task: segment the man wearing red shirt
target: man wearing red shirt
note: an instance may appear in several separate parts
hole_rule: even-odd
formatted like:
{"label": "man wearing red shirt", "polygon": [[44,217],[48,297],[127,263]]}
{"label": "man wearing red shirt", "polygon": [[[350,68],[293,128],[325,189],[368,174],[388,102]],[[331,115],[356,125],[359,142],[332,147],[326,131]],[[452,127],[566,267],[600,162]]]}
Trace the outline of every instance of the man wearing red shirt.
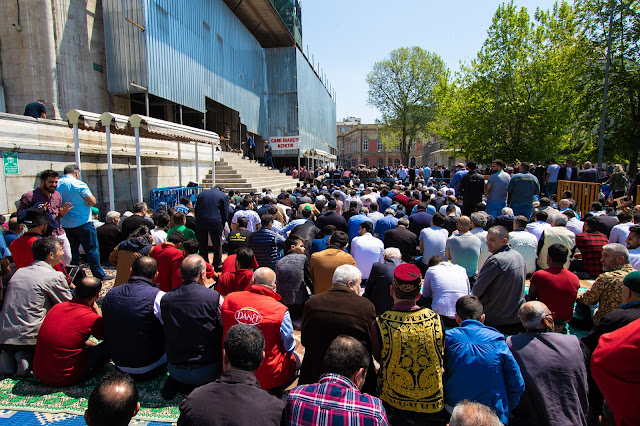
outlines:
{"label": "man wearing red shirt", "polygon": [[222,296],[227,296],[229,293],[246,290],[250,283],[253,275],[253,269],[252,265],[254,260],[254,255],[252,250],[247,247],[240,247],[236,252],[235,271],[229,272],[224,272],[219,278],[215,288]]}
{"label": "man wearing red shirt", "polygon": [[33,254],[31,248],[34,241],[45,235],[48,227],[49,219],[44,209],[40,208],[29,208],[23,221],[29,231],[11,243],[9,248],[12,254],[13,260],[17,269],[30,265],[34,260]]}
{"label": "man wearing red shirt", "polygon": [[542,302],[548,307],[550,311],[555,312],[554,319],[554,331],[561,331],[573,315],[573,309],[580,285],[578,276],[568,270],[563,268],[569,253],[567,248],[560,244],[554,244],[549,247],[547,257],[547,262],[550,266],[549,268],[537,271],[533,274],[530,281],[529,296],[529,300],[537,300]]}
{"label": "man wearing red shirt", "polygon": [[162,244],[154,246],[149,255],[156,260],[158,265],[158,274],[156,280],[159,289],[166,292],[178,287],[182,284],[182,278],[180,272],[180,266],[184,258],[184,254],[180,247],[184,240],[184,234],[180,231],[174,231],[168,237],[166,242]]}
{"label": "man wearing red shirt", "polygon": [[581,255],[581,259],[574,259],[571,263],[570,270],[577,272],[585,272],[590,275],[590,278],[595,279],[603,272],[603,266],[601,261],[602,253],[602,249],[604,245],[608,244],[608,240],[607,236],[600,232],[601,225],[598,217],[592,216],[584,220],[583,232],[576,235],[576,246]]}
{"label": "man wearing red shirt", "polygon": [[110,359],[106,347],[103,343],[96,345],[87,339],[92,335],[98,339],[104,339],[104,325],[100,310],[95,302],[99,295],[102,286],[101,281],[93,277],[85,277],[76,287],[73,300],[60,303],[51,308],[43,322],[38,335],[34,358],[33,374],[44,384],[59,387],[71,385],[83,379],[90,377]]}

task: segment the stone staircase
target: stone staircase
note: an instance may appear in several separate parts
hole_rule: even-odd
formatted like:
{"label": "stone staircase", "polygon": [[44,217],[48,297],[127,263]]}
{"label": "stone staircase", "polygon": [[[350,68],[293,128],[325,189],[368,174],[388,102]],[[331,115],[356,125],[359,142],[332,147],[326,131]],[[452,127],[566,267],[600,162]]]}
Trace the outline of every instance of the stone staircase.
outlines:
{"label": "stone staircase", "polygon": [[[226,191],[233,190],[237,193],[243,194],[247,194],[251,192],[261,192],[263,188],[270,188],[275,194],[279,193],[281,188],[288,189],[294,188],[299,181],[276,170],[270,170],[261,163],[252,162],[247,159],[242,159],[241,154],[228,152],[217,152],[215,156],[220,156],[215,165],[215,181],[216,185],[222,184]],[[206,188],[212,187],[211,168],[208,173],[202,181],[201,185]]]}

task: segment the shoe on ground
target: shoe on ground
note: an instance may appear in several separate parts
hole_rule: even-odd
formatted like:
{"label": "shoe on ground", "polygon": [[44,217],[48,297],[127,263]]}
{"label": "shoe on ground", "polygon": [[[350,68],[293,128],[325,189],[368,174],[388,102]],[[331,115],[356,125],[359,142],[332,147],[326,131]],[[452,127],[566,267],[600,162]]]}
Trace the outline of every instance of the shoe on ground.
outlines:
{"label": "shoe on ground", "polygon": [[180,383],[174,379],[169,375],[166,380],[164,384],[163,388],[161,392],[161,395],[164,400],[171,400],[175,398],[179,389]]}
{"label": "shoe on ground", "polygon": [[115,275],[105,275],[102,279],[101,281],[105,281],[114,280],[116,278]]}

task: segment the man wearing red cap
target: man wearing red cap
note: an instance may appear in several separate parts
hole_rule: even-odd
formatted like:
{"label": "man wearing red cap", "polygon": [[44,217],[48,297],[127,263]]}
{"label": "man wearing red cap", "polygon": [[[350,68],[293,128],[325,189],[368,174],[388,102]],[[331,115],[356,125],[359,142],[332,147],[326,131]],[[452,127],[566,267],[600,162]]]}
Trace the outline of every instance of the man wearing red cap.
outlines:
{"label": "man wearing red cap", "polygon": [[422,308],[415,303],[420,297],[422,280],[419,268],[412,264],[400,264],[395,268],[391,291],[394,302],[393,308],[379,316],[372,325],[372,354],[380,363],[378,382],[380,389],[380,398],[385,406],[390,424],[420,424],[443,425],[447,424],[448,415],[444,409],[443,381],[443,361],[445,328],[439,315],[427,308]]}

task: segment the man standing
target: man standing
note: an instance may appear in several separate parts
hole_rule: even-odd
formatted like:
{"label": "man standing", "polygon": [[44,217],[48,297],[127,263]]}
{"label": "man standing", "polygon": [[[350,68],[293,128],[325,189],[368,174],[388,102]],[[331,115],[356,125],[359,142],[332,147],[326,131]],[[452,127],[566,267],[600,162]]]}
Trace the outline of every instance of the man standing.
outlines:
{"label": "man standing", "polygon": [[380,240],[372,236],[373,224],[370,222],[361,222],[359,229],[358,236],[353,239],[351,245],[351,254],[355,261],[356,265],[362,274],[362,280],[366,288],[366,281],[368,280],[371,270],[373,264],[383,260],[384,245]]}
{"label": "man standing", "polygon": [[110,357],[119,370],[129,374],[139,380],[149,379],[166,372],[165,336],[162,327],[160,307],[160,302],[165,293],[157,288],[154,282],[158,274],[157,262],[149,256],[144,256],[135,260],[131,268],[131,275],[128,282],[109,291],[103,300],[102,307],[105,324],[105,339]]}
{"label": "man standing", "polygon": [[378,383],[382,400],[391,424],[422,424],[445,425],[448,415],[444,409],[443,378],[444,327],[439,316],[430,309],[417,306],[415,302],[420,297],[421,277],[419,267],[409,264],[401,264],[395,270],[391,293],[394,299],[394,308],[378,317],[371,327],[373,355],[380,364]]}
{"label": "man standing", "polygon": [[249,424],[257,426],[280,425],[284,405],[280,400],[261,389],[255,373],[263,361],[265,350],[265,339],[257,327],[244,324],[237,324],[229,329],[224,340],[223,359],[223,373],[219,379],[196,389],[180,404],[180,415],[177,424],[183,426]]}
{"label": "man standing", "polygon": [[31,265],[19,269],[12,277],[7,288],[3,307],[0,313],[0,343],[2,350],[0,357],[0,374],[26,376],[30,376],[30,365],[35,349],[38,332],[47,312],[57,303],[71,300],[72,296],[69,286],[64,274],[53,269],[61,261],[63,254],[62,246],[58,240],[52,237],[45,237],[34,241],[32,246],[34,261]]}
{"label": "man standing", "polygon": [[491,174],[485,187],[485,192],[487,195],[487,208],[486,212],[493,217],[496,218],[501,214],[503,208],[507,206],[507,198],[508,194],[507,190],[511,178],[504,170],[505,164],[501,159],[495,159],[491,165]]}
{"label": "man standing", "polygon": [[459,188],[458,196],[463,198],[462,214],[468,216],[473,212],[476,205],[481,202],[485,187],[484,176],[478,172],[476,162],[471,161],[467,164],[468,172],[461,180]]}
{"label": "man standing", "polygon": [[533,204],[534,196],[540,193],[540,185],[537,178],[528,171],[530,171],[530,167],[529,163],[522,163],[520,166],[520,173],[515,174],[511,179],[507,188],[507,192],[511,194],[511,204],[510,206],[513,210],[515,216],[522,215],[526,217],[530,217],[533,209]]}
{"label": "man standing", "polygon": [[402,260],[408,263],[415,263],[415,254],[418,241],[416,235],[408,229],[409,227],[410,221],[407,217],[403,217],[398,220],[396,228],[388,230],[385,234],[384,245],[385,248],[394,247],[398,248],[402,254]]}
{"label": "man standing", "polygon": [[[59,174],[56,170],[45,170],[40,175],[40,183],[39,187],[22,195],[17,211],[18,214],[32,207],[40,207],[45,209],[50,215],[57,225],[57,228],[50,227],[48,234],[61,240],[65,254],[62,260],[66,265],[71,261],[71,251],[68,239],[60,223],[62,217],[66,215],[71,208],[71,204],[68,202],[63,204],[62,197],[60,193],[56,191],[58,186]],[[7,245],[11,244],[8,241]]]}
{"label": "man standing", "polygon": [[524,389],[524,381],[518,365],[506,344],[504,336],[491,327],[485,326],[482,304],[476,296],[462,296],[456,303],[456,323],[461,326],[447,332],[445,342],[446,379],[444,385],[446,409],[451,412],[458,403],[464,400],[479,402],[493,409],[498,415],[502,423],[508,424],[511,411],[517,406]]}
{"label": "man standing", "polygon": [[558,175],[558,180],[577,181],[578,179],[578,172],[577,167],[573,166],[572,160],[567,159],[564,166],[560,168]]}
{"label": "man standing", "polygon": [[481,247],[481,243],[480,239],[475,237],[470,231],[471,222],[469,216],[461,216],[457,224],[458,234],[455,234],[448,238],[446,245],[446,251],[447,259],[453,263],[464,267],[470,282],[473,286],[478,271],[478,263]]}
{"label": "man standing", "polygon": [[586,161],[583,166],[584,171],[580,174],[579,179],[584,182],[590,182],[594,183],[598,181],[599,174],[597,168],[593,167],[591,161]]}
{"label": "man standing", "polygon": [[605,245],[602,250],[602,255],[603,273],[599,275],[592,287],[585,292],[579,295],[577,299],[580,303],[591,306],[598,304],[598,308],[593,317],[594,323],[597,324],[603,316],[612,311],[619,308],[622,304],[622,298],[623,280],[625,276],[634,271],[633,267],[629,263],[629,253],[627,249],[620,244],[614,243]]}
{"label": "man standing", "polygon": [[296,343],[293,333],[293,327],[290,315],[286,306],[279,302],[281,296],[275,292],[276,286],[276,276],[273,270],[266,268],[259,268],[253,273],[252,282],[246,291],[230,293],[225,299],[221,308],[224,337],[232,326],[239,323],[255,326],[261,331],[265,339],[264,359],[255,373],[262,389],[278,391],[284,390],[295,379],[296,367],[296,360],[294,351]]}
{"label": "man standing", "polygon": [[275,168],[273,163],[273,159],[272,148],[270,145],[269,141],[265,141],[264,154],[264,164],[271,169]]}
{"label": "man standing", "polygon": [[287,425],[306,426],[319,426],[324,424],[371,425],[384,426],[388,424],[385,411],[381,401],[377,398],[360,392],[364,384],[371,360],[369,353],[362,343],[352,337],[343,335],[336,338],[329,347],[323,362],[325,374],[320,378],[319,383],[299,386],[291,390],[288,396],[285,414]]}
{"label": "man standing", "polygon": [[253,138],[248,132],[245,133],[246,139],[244,142],[247,148],[247,155],[250,161],[251,161],[255,160],[256,154],[256,145]]}
{"label": "man standing", "polygon": [[558,178],[560,167],[553,158],[551,159],[548,166],[546,171],[544,184],[545,186],[545,193],[546,197],[550,197],[552,195],[557,193],[558,182]]}
{"label": "man standing", "polygon": [[161,315],[166,342],[169,375],[162,390],[162,397],[167,400],[173,399],[180,387],[188,390],[187,394],[195,387],[214,381],[220,376],[222,369],[222,323],[219,310],[221,299],[219,293],[206,287],[206,266],[201,256],[194,254],[184,259],[180,268],[183,284],[162,297],[160,304]]}
{"label": "man standing", "polygon": [[[365,298],[359,296],[361,289],[361,273],[355,266],[343,265],[336,268],[333,277],[333,286],[327,291],[321,294],[317,294],[306,303],[303,312],[301,328],[301,342],[305,349],[305,354],[300,371],[299,384],[317,383],[323,372],[322,361],[331,342],[340,335],[347,335],[359,340],[367,349],[371,348],[371,337],[370,328],[375,318],[375,308],[371,302]],[[375,389],[375,374],[372,362],[368,372],[364,390],[372,393]]]}
{"label": "man standing", "polygon": [[200,250],[200,255],[208,262],[209,245],[208,242],[210,237],[213,247],[213,257],[212,266],[217,269],[222,265],[222,233],[224,226],[228,219],[229,211],[229,200],[222,187],[219,186],[202,192],[198,195],[195,208],[196,224],[196,232]]}
{"label": "man standing", "polygon": [[37,119],[42,118],[46,119],[46,109],[44,100],[38,100],[37,102],[33,102],[26,105],[25,110],[23,116],[30,116]]}
{"label": "man standing", "polygon": [[524,261],[521,255],[509,246],[509,233],[504,227],[496,226],[489,229],[487,237],[487,246],[492,254],[487,260],[478,275],[471,293],[479,298],[483,305],[487,325],[505,334],[516,334],[522,330],[518,317],[518,311],[525,300],[524,290],[525,286],[526,268]]}
{"label": "man standing", "polygon": [[336,231],[329,237],[329,247],[312,255],[310,261],[310,274],[315,286],[315,295],[325,292],[331,287],[334,274],[337,268],[342,265],[351,265],[356,267],[356,263],[351,254],[344,252],[344,249],[349,242],[346,232]]}
{"label": "man standing", "polygon": [[96,200],[86,183],[79,180],[80,172],[77,165],[73,164],[64,167],[64,176],[59,179],[57,189],[61,196],[64,203],[70,203],[72,207],[61,219],[61,223],[67,235],[71,248],[72,257],[71,262],[77,266],[79,262],[79,246],[82,245],[88,259],[90,268],[93,276],[101,280],[114,278],[106,276],[100,264],[100,255],[96,229],[91,220],[91,207],[96,204]]}
{"label": "man standing", "polygon": [[525,391],[513,413],[510,424],[587,425],[588,404],[587,391],[587,374],[584,357],[578,338],[572,335],[566,335],[552,332],[554,326],[553,315],[546,305],[540,302],[535,301],[525,303],[520,310],[519,317],[527,332],[523,334],[513,335],[507,338],[507,344],[520,367],[525,383]]}
{"label": "man standing", "polygon": [[262,267],[268,267],[275,271],[275,265],[281,257],[280,250],[283,248],[285,239],[281,234],[272,230],[274,219],[273,215],[266,214],[261,217],[261,228],[257,231],[252,233],[249,238],[249,246],[252,250],[258,263]]}
{"label": "man standing", "polygon": [[468,173],[468,171],[465,167],[464,163],[458,163],[457,167],[457,171],[456,171],[451,179],[450,184],[449,186],[455,190],[455,194],[458,194],[459,189],[462,178]]}

